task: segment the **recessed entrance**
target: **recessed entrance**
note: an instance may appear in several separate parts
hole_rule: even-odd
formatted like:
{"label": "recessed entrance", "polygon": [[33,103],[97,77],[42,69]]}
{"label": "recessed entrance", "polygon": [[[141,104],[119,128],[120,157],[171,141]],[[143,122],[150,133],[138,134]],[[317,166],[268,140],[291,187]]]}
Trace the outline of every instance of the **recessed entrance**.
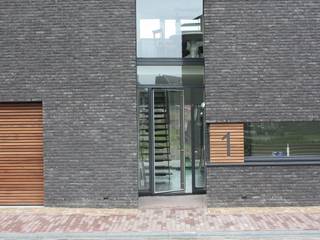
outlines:
{"label": "recessed entrance", "polygon": [[[176,83],[183,82],[180,86],[154,86],[142,87],[138,89],[138,112],[139,134],[139,186],[140,194],[172,194],[195,193],[203,192],[205,187],[204,154],[204,135],[203,131],[204,111],[202,104],[203,102],[203,89],[201,85],[193,83],[202,83],[195,78],[202,78],[202,75],[195,74],[191,76],[185,73],[182,79],[175,78]],[[157,75],[157,82],[163,77]],[[172,76],[166,76],[167,79]]]}

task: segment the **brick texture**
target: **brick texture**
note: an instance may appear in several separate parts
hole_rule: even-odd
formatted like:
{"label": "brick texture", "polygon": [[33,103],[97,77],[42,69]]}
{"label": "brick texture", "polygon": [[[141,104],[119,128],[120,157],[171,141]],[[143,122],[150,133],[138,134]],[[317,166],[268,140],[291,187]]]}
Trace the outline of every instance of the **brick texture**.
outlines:
{"label": "brick texture", "polygon": [[247,166],[224,166],[208,167],[207,171],[208,175],[207,180],[207,199],[209,207],[238,207],[242,206],[247,207],[278,206],[305,206],[320,205],[320,165],[290,166]]}
{"label": "brick texture", "polygon": [[135,59],[135,0],[113,0],[105,1],[99,0],[81,1],[35,0],[31,1],[3,0],[0,4],[0,102],[29,101],[43,101],[45,136],[44,158],[45,166],[45,206],[136,207],[138,195],[137,182],[136,80]]}
{"label": "brick texture", "polygon": [[269,0],[265,1],[251,0],[204,0],[205,29],[205,79],[207,111],[207,120],[212,122],[229,121],[250,121],[315,120],[320,119],[320,30],[320,2],[316,0]]}

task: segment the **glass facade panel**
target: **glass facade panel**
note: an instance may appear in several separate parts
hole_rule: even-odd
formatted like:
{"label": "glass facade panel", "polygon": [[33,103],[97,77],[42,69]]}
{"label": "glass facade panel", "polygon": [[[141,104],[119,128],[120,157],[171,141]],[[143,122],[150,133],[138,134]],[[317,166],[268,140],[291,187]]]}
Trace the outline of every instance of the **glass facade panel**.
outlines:
{"label": "glass facade panel", "polygon": [[205,186],[203,130],[204,132],[204,110],[202,106],[203,100],[204,74],[203,57],[203,0],[164,0],[160,1],[152,0],[137,0],[136,18],[137,38],[137,74],[138,96],[139,150],[139,191],[144,192],[156,193],[177,192],[183,192],[187,193],[200,192]]}
{"label": "glass facade panel", "polygon": [[[185,165],[186,189],[187,194],[192,192],[192,175],[193,175],[195,188],[203,188],[205,184],[204,163],[205,165],[204,152],[203,136],[204,116],[204,110],[202,106],[203,100],[203,89],[200,85],[199,87],[185,87],[184,90],[185,95],[184,118],[185,144]],[[194,165],[194,175],[192,172],[192,165]]]}
{"label": "glass facade panel", "polygon": [[149,130],[149,93],[148,89],[138,89],[138,117],[139,137],[138,141],[139,145],[138,157],[139,165],[139,190],[149,190],[150,186],[150,148],[149,143],[150,139]]}
{"label": "glass facade panel", "polygon": [[152,0],[137,0],[137,56],[140,58],[203,58],[203,39],[202,0],[194,0],[190,1],[184,0],[164,0],[160,1]]}
{"label": "glass facade panel", "polygon": [[203,78],[204,70],[203,66],[138,66],[138,85],[157,85],[162,86],[160,85],[169,86],[194,86],[198,85],[203,86]]}
{"label": "glass facade panel", "polygon": [[[147,190],[154,184],[154,192],[173,191],[179,191],[179,189],[184,189],[186,193],[192,193],[195,188],[200,189],[205,187],[204,148],[203,138],[204,114],[204,110],[202,106],[204,96],[203,93],[203,78],[204,70],[203,66],[138,66],[139,98],[138,102],[139,106],[139,137],[140,185],[140,190]],[[161,114],[168,113],[168,132],[170,137],[165,141],[165,131],[158,128],[166,126]],[[154,165],[154,177],[149,185],[149,167],[152,161]],[[162,158],[166,155],[161,152],[170,146],[170,150],[167,155],[169,166]],[[178,147],[178,139],[183,135],[183,143],[184,147]],[[179,158],[179,151],[183,149],[184,155]],[[178,165],[179,160],[183,162],[180,169]],[[177,100],[182,98],[183,94],[183,104]],[[163,174],[167,171],[171,171],[167,175]],[[154,119],[151,123],[149,119]],[[154,153],[150,155],[153,149]],[[148,109],[152,109],[151,113]],[[153,129],[149,128],[153,125]],[[147,116],[143,113],[148,113]],[[148,161],[151,155],[151,160]]]}
{"label": "glass facade panel", "polygon": [[245,154],[248,158],[277,159],[319,159],[320,155],[320,122],[274,122],[252,123],[247,123],[245,126]]}
{"label": "glass facade panel", "polygon": [[205,163],[204,140],[204,108],[202,105],[204,97],[203,94],[203,89],[193,88],[192,91],[193,97],[192,101],[192,105],[193,115],[192,113],[193,121],[193,147],[195,174],[195,188],[205,188]]}

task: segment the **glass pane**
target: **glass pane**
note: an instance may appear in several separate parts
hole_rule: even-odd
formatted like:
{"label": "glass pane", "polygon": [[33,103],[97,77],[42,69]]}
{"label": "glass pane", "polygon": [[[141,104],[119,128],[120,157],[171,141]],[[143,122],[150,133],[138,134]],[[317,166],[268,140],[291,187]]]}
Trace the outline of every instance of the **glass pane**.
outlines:
{"label": "glass pane", "polygon": [[319,159],[320,153],[320,122],[313,122],[274,122],[252,123],[245,124],[245,155],[248,157],[261,158],[286,159],[290,158],[309,159]]}
{"label": "glass pane", "polygon": [[150,173],[149,168],[149,139],[150,141],[149,134],[149,94],[148,89],[142,89],[138,91],[138,118],[139,134],[138,138],[139,142],[139,150],[138,154],[139,164],[139,190],[149,190],[150,186],[149,181],[150,178],[149,173]]}
{"label": "glass pane", "polygon": [[167,86],[197,86],[203,86],[203,79],[204,71],[203,66],[138,66],[137,70],[138,74],[138,85],[155,85],[162,86],[160,85]]}
{"label": "glass pane", "polygon": [[192,91],[193,99],[192,105],[193,113],[192,118],[193,116],[193,146],[195,169],[195,188],[203,188],[205,184],[205,170],[204,166],[205,162],[204,153],[204,135],[203,137],[204,131],[204,109],[202,105],[203,101],[203,89],[195,88]]}
{"label": "glass pane", "polygon": [[149,58],[180,58],[184,57],[189,58],[199,58],[203,57],[203,28],[202,13],[203,11],[202,0],[195,0],[191,1],[183,0],[164,0],[160,1],[154,0],[137,0],[137,53],[138,57]]}
{"label": "glass pane", "polygon": [[183,186],[182,157],[183,142],[181,132],[181,126],[183,110],[182,91],[154,90],[154,130],[155,168],[155,192],[176,191],[181,190]]}
{"label": "glass pane", "polygon": [[203,132],[204,110],[201,105],[203,101],[203,88],[199,87],[195,87],[193,88],[185,88],[184,93],[184,120],[185,142],[185,174],[186,178],[185,192],[190,193],[192,192],[192,162],[194,162],[195,172],[194,170],[195,186],[197,188],[204,188],[204,157]]}
{"label": "glass pane", "polygon": [[192,150],[192,135],[193,137],[192,130],[192,103],[191,92],[191,88],[186,88],[184,91],[184,125],[185,147],[185,192],[188,193],[192,193],[192,157],[193,159]]}

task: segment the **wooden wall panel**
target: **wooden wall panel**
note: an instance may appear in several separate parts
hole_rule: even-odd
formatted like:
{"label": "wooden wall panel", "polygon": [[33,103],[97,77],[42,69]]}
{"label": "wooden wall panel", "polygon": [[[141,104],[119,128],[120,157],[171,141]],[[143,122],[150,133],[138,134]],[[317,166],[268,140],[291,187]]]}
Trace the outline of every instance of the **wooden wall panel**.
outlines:
{"label": "wooden wall panel", "polygon": [[217,123],[215,124],[210,124],[209,128],[210,142],[210,161],[213,163],[244,163],[244,125],[241,123]]}
{"label": "wooden wall panel", "polygon": [[43,205],[44,201],[44,188],[43,165],[43,129],[42,108],[41,104],[35,103],[0,104],[0,205]]}

